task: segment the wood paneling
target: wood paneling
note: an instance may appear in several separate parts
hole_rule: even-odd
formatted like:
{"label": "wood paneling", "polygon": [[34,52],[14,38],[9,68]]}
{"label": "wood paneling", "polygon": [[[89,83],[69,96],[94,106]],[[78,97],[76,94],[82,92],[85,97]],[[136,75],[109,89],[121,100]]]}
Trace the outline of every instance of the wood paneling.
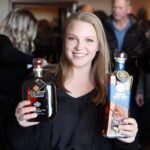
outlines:
{"label": "wood paneling", "polygon": [[137,13],[140,8],[144,8],[148,11],[149,17],[150,20],[150,0],[132,0],[132,4],[133,8],[132,6],[132,11],[134,14],[138,14]]}

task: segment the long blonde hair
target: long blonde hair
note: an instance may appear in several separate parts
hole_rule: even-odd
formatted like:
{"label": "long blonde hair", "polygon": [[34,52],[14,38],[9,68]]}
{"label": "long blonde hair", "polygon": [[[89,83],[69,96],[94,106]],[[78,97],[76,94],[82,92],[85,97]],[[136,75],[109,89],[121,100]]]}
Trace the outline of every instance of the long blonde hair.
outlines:
{"label": "long blonde hair", "polygon": [[4,20],[2,22],[0,26],[0,34],[2,34],[8,36],[12,42],[15,47],[19,50],[25,53],[30,54],[32,53],[30,52],[34,50],[34,46],[33,42],[36,36],[37,30],[37,21],[33,14],[28,10],[26,9],[15,9],[8,13],[8,14]]}
{"label": "long blonde hair", "polygon": [[[80,13],[73,14],[67,21],[65,34],[70,23],[74,21],[74,20],[78,20],[90,23],[91,24],[92,24],[95,29],[99,43],[99,53],[98,51],[92,63],[92,73],[93,73],[96,85],[97,89],[98,87],[98,92],[94,99],[94,101],[96,104],[105,102],[106,90],[106,75],[109,71],[109,67],[110,59],[108,47],[104,30],[101,22],[96,15],[95,15],[91,13],[80,12]],[[65,53],[65,50],[63,49],[60,61],[60,64],[58,72],[59,79],[61,87],[65,89],[64,86],[65,81],[67,80],[68,74],[71,74],[72,72],[72,66],[67,57]]]}

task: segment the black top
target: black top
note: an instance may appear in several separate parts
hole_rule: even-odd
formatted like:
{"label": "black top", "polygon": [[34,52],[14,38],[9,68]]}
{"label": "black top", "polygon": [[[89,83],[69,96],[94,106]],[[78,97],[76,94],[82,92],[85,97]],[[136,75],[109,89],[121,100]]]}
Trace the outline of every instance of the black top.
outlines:
{"label": "black top", "polygon": [[84,95],[77,98],[72,97],[61,89],[57,87],[58,108],[58,112],[55,117],[51,122],[41,122],[40,124],[30,127],[22,127],[16,122],[11,122],[8,132],[8,141],[7,145],[11,146],[6,149],[17,150],[100,150],[98,149],[105,150],[137,150],[137,143],[135,142],[129,144],[121,142],[115,139],[109,139],[102,136],[98,135],[99,127],[99,120],[101,120],[99,111],[103,110],[103,105],[95,105],[92,101],[92,96],[96,93],[96,89],[95,89],[88,93]]}
{"label": "black top", "polygon": [[28,71],[27,66],[28,64],[32,64],[32,61],[33,57],[22,52],[13,46],[11,42],[8,37],[4,35],[0,35],[0,84],[1,82],[0,89],[0,104],[1,102],[0,108],[0,112],[1,112],[6,109],[5,105],[9,105],[10,104],[17,99],[17,96],[21,94],[17,92],[20,87],[21,89],[22,83],[29,72]]}
{"label": "black top", "polygon": [[20,51],[15,47],[13,45],[8,37],[4,35],[0,35],[0,148],[5,138],[4,128],[7,126],[7,118],[13,113],[14,115],[14,110],[16,107],[17,102],[18,104],[18,98],[20,101],[21,97],[21,90],[22,84],[28,74],[29,74],[30,70],[26,68],[29,63],[31,66],[33,57],[24,53]]}
{"label": "black top", "polygon": [[94,133],[96,128],[97,116],[97,109],[92,102],[91,98],[95,91],[94,90],[85,95],[81,96],[82,97],[75,98],[65,93],[64,91],[60,90],[58,93],[59,111],[53,123],[53,127],[52,134],[53,132],[52,143],[52,147],[56,149],[56,147],[62,150],[77,149],[87,149],[85,150],[91,149],[92,140],[94,136]]}

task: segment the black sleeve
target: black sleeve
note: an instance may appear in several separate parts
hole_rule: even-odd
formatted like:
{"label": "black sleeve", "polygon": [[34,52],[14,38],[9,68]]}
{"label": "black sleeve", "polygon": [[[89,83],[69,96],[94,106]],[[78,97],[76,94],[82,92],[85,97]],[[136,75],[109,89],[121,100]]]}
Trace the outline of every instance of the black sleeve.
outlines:
{"label": "black sleeve", "polygon": [[118,140],[117,139],[113,139],[113,144],[114,150],[138,150],[138,139],[136,138],[134,142],[130,143],[126,143]]}
{"label": "black sleeve", "polygon": [[0,47],[1,49],[5,47],[6,46],[12,46],[12,44],[10,40],[7,36],[3,35],[0,35]]}
{"label": "black sleeve", "polygon": [[1,35],[0,36],[0,62],[15,63],[30,64],[32,63],[33,56],[28,55],[20,51],[12,45],[12,44],[10,40],[7,36]]}
{"label": "black sleeve", "polygon": [[38,140],[37,134],[36,132],[37,128],[36,126],[30,127],[21,127],[16,120],[15,117],[9,122],[8,126],[7,124],[6,133],[6,141],[5,139],[4,149],[9,150],[36,150],[37,138]]}
{"label": "black sleeve", "polygon": [[52,150],[50,149],[51,135],[51,123],[49,122],[41,122],[40,124],[29,127],[24,127],[20,126],[15,118],[15,116],[12,121],[9,124],[7,128],[6,134],[8,135],[6,137],[5,150],[41,150]]}

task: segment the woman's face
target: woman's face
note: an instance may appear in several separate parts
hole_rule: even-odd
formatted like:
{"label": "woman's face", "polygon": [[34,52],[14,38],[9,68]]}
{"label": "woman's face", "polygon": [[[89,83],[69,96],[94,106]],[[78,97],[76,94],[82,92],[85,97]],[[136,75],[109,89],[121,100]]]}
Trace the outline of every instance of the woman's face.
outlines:
{"label": "woman's face", "polygon": [[99,45],[96,32],[95,29],[92,24],[82,21],[74,21],[68,26],[65,41],[65,52],[68,59],[72,62],[74,68],[75,67],[85,67],[85,66],[90,68],[93,60],[99,48]]}

